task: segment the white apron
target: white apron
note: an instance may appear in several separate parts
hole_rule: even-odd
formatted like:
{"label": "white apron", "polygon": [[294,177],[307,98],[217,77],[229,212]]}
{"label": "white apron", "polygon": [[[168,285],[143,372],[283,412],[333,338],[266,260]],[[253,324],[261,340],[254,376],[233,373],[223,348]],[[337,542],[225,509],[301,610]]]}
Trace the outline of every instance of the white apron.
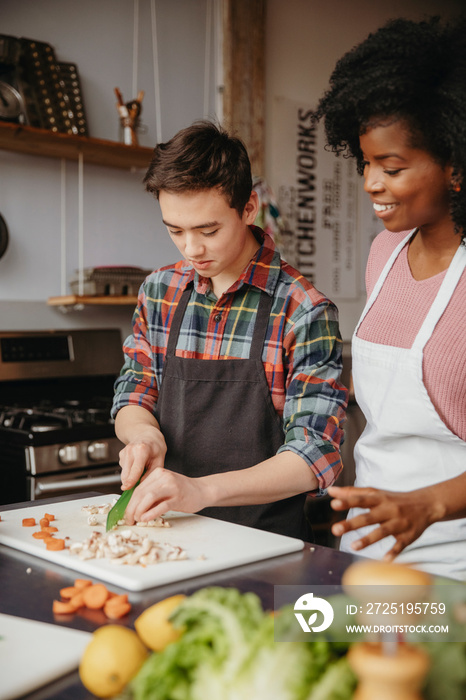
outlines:
{"label": "white apron", "polygon": [[[367,424],[355,448],[356,476],[355,486],[406,492],[456,477],[466,470],[466,443],[448,429],[439,416],[424,386],[422,368],[424,348],[449,301],[466,265],[466,246],[460,245],[449,267],[436,297],[410,350],[364,341],[356,335],[361,322],[374,302],[396,258],[414,232],[410,233],[394,251],[383,270],[367,303],[353,337],[352,346],[352,368],[356,399],[367,420]],[[466,518],[432,524],[416,541],[398,555],[397,560],[438,575],[466,580]],[[379,559],[394,545],[395,537],[389,536],[359,551],[362,556]],[[340,549],[354,553],[349,545],[377,526],[371,525],[343,535]],[[358,508],[350,509],[348,519],[365,511]]]}

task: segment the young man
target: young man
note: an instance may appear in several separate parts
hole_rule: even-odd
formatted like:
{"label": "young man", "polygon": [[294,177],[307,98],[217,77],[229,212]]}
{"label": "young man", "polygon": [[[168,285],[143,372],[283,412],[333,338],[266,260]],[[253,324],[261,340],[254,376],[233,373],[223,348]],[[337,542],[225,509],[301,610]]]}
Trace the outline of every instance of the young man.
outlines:
{"label": "young man", "polygon": [[253,190],[249,159],[242,142],[209,122],[197,122],[156,147],[144,183],[159,201],[165,226],[184,260],[151,273],[142,286],[133,321],[133,334],[124,342],[125,363],[117,383],[113,411],[117,435],[126,445],[120,457],[123,490],[132,487],[143,474],[125,513],[128,523],[155,518],[170,510],[202,514],[292,536],[310,539],[303,508],[307,492],[318,494],[335,480],[341,469],[339,450],[347,398],[346,389],[340,384],[341,348],[336,307],[281,258],[270,237],[253,225],[258,211],[258,194]]}

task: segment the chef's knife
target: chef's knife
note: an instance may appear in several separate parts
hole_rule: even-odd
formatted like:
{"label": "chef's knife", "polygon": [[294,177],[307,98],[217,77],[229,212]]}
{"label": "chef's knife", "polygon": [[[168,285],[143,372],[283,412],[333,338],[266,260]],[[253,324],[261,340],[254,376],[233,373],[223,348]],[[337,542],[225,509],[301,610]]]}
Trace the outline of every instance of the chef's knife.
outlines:
{"label": "chef's knife", "polygon": [[107,532],[117,525],[120,520],[124,519],[126,508],[136,487],[140,482],[140,478],[135,485],[129,489],[123,492],[109,512],[107,517],[106,528]]}

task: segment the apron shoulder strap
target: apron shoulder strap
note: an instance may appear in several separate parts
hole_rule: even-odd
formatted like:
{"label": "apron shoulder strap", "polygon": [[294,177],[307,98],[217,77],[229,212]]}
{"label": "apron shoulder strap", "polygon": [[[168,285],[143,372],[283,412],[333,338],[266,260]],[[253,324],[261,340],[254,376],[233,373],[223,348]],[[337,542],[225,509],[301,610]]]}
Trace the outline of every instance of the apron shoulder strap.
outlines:
{"label": "apron shoulder strap", "polygon": [[182,322],[186,308],[187,307],[193,286],[193,282],[191,281],[186,286],[179,301],[175,310],[172,323],[170,329],[166,352],[166,357],[175,355],[176,346]]}
{"label": "apron shoulder strap", "polygon": [[262,291],[257,311],[253,335],[250,351],[250,359],[262,359],[262,353],[267,331],[273,301],[273,297],[267,293]]}
{"label": "apron shoulder strap", "polygon": [[387,261],[374,287],[370,296],[367,301],[354,332],[354,336],[357,336],[360,325],[375,301],[395,261],[403,248],[408,242],[417,229],[413,229],[409,233],[395,248]]}
{"label": "apron shoulder strap", "polygon": [[466,266],[466,247],[461,243],[452,260],[435,299],[415,339],[412,347],[423,349],[431,336],[437,324],[445,310],[457,286]]}

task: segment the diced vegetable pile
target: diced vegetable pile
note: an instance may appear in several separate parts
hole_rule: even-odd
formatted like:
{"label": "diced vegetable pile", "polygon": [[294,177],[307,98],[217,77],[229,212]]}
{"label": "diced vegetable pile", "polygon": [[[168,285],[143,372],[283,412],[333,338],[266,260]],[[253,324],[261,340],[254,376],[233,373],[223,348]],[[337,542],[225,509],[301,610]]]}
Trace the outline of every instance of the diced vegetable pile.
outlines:
{"label": "diced vegetable pile", "polygon": [[[58,528],[50,524],[55,520],[55,515],[45,513],[43,518],[41,518],[39,522],[40,528],[41,529],[31,534],[36,539],[43,540],[48,551],[60,551],[65,549],[65,539],[60,538],[56,538],[55,533],[58,533]],[[23,518],[22,523],[23,527],[35,527],[37,526],[35,518]]]}
{"label": "diced vegetable pile", "polygon": [[90,610],[102,610],[107,618],[114,620],[121,618],[130,612],[131,606],[128,600],[128,594],[117,594],[111,591],[102,583],[94,583],[90,580],[84,579],[75,579],[74,585],[63,588],[60,591],[61,600],[53,600],[53,613],[58,615],[69,614],[73,614],[82,608],[86,608]]}

